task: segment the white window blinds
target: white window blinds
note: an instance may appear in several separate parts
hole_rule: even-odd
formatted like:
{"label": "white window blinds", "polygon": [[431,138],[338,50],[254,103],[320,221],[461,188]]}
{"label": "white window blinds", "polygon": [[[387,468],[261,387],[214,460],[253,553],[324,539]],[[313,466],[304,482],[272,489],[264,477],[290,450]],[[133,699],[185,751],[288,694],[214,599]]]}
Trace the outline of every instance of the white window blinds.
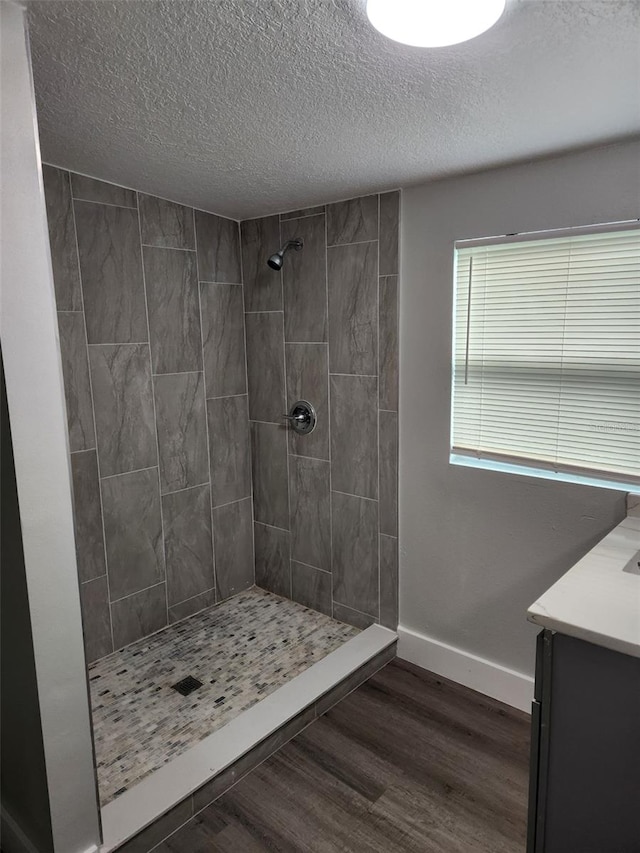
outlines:
{"label": "white window blinds", "polygon": [[640,481],[640,231],[628,224],[623,229],[551,234],[456,243],[455,259],[455,309],[452,432],[452,454],[635,483]]}

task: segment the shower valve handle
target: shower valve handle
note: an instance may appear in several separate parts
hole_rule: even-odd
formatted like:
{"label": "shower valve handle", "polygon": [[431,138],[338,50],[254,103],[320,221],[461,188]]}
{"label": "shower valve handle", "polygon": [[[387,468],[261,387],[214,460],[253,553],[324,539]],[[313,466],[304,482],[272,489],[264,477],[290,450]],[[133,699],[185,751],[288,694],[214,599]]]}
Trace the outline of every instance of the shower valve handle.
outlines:
{"label": "shower valve handle", "polygon": [[290,423],[292,429],[296,432],[303,435],[312,432],[316,425],[316,413],[314,407],[308,401],[300,400],[292,405],[289,414],[283,414],[282,417]]}

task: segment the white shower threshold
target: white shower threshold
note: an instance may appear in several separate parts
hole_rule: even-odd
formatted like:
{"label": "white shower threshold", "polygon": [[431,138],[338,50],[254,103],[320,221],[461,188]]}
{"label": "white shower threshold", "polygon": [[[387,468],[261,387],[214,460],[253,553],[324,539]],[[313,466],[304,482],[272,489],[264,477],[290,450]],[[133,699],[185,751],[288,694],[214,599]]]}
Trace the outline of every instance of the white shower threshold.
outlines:
{"label": "white shower threshold", "polygon": [[103,839],[99,853],[109,853],[140,832],[172,808],[228,767],[398,640],[396,633],[378,625],[372,625],[328,655],[174,759],[101,808]]}

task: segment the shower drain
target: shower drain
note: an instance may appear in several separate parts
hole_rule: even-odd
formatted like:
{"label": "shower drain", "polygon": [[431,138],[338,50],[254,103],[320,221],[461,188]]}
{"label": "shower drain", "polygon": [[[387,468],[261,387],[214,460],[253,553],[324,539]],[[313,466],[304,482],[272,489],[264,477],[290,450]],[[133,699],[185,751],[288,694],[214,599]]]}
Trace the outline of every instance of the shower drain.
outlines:
{"label": "shower drain", "polygon": [[198,688],[202,686],[202,682],[192,676],[188,676],[171,686],[174,689],[182,695],[187,696]]}

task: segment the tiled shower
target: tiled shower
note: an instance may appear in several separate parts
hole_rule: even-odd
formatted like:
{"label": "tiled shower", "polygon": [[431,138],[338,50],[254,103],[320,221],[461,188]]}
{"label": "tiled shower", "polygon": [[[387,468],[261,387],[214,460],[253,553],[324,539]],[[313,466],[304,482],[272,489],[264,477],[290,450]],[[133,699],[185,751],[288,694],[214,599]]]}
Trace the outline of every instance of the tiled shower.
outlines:
{"label": "tiled shower", "polygon": [[[94,717],[94,736],[103,804],[328,654],[372,623],[397,628],[398,234],[399,192],[376,194],[314,208],[239,222],[47,165],[43,169],[68,423],[81,606]],[[316,430],[298,436],[283,417],[298,399],[310,400],[318,415]],[[286,255],[281,273],[268,268],[266,259],[290,238],[301,238],[304,249]],[[200,677],[202,689],[188,703],[168,688],[184,674]],[[137,719],[139,734],[116,722]]]}

